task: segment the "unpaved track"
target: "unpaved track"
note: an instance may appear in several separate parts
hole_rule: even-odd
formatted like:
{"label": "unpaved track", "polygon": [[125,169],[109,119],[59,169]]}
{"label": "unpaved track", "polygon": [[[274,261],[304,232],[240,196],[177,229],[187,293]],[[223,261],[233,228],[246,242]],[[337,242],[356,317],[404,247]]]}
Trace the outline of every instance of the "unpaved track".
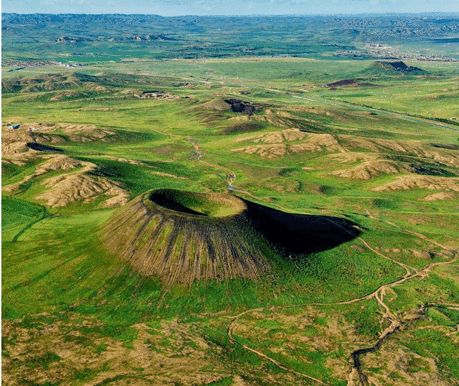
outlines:
{"label": "unpaved track", "polygon": [[[239,345],[244,349],[255,354],[264,360],[268,361],[280,369],[291,373],[297,376],[318,384],[327,384],[321,380],[307,374],[292,369],[266,354],[238,341],[234,334],[237,325],[244,316],[257,312],[269,311],[273,312],[284,309],[302,307],[313,307],[347,305],[369,300],[375,299],[383,311],[382,318],[388,320],[390,324],[383,330],[375,343],[369,347],[355,350],[351,353],[351,368],[348,378],[348,385],[355,385],[355,377],[360,385],[368,385],[368,380],[361,368],[361,357],[368,353],[377,351],[386,340],[408,323],[419,319],[419,317],[407,320],[403,317],[399,317],[393,313],[384,301],[385,294],[387,289],[396,287],[407,281],[418,277],[423,278],[427,276],[434,267],[451,264],[457,261],[457,254],[451,259],[447,261],[432,263],[420,270],[416,269],[398,261],[378,251],[362,238],[358,237],[359,241],[369,250],[381,257],[390,261],[404,269],[405,275],[389,283],[381,285],[369,294],[344,301],[329,303],[306,303],[294,305],[271,307],[261,307],[246,310],[232,317],[227,329],[227,334],[230,341]],[[253,195],[247,191],[239,190],[233,186],[236,176],[235,172],[223,166],[203,160],[204,155],[198,143],[191,138],[186,141],[191,144],[195,153],[197,161],[208,166],[226,172],[227,185],[228,189],[244,194],[260,201],[260,198]],[[454,252],[448,247],[417,232],[406,230],[399,231],[410,234],[450,252]],[[27,225],[14,236],[13,242],[17,241],[20,236],[38,222],[49,217],[45,214],[38,219]],[[443,306],[453,309],[459,309],[459,304],[434,304],[422,306],[417,312],[421,317],[427,307]],[[395,223],[374,218],[369,212],[368,217],[374,220],[384,222],[392,226],[398,227]],[[275,204],[278,209],[289,211],[289,209]],[[183,139],[183,137],[168,134],[172,137]],[[294,211],[294,213],[305,214],[302,212]]]}
{"label": "unpaved track", "polygon": [[232,320],[227,329],[227,334],[230,341],[239,344],[243,348],[248,351],[249,351],[270,362],[280,369],[294,374],[301,377],[312,381],[316,383],[325,385],[325,383],[319,379],[303,373],[297,371],[284,365],[278,361],[271,357],[257,350],[252,348],[245,344],[239,342],[234,336],[233,331],[236,325],[237,320],[247,314],[259,311],[263,311],[265,308],[256,308],[247,310],[235,316]]}
{"label": "unpaved track", "polygon": [[[250,347],[246,344],[240,342],[234,337],[234,332],[240,319],[249,314],[257,312],[269,311],[273,312],[287,308],[306,307],[329,306],[346,305],[368,300],[375,299],[383,311],[382,319],[389,320],[389,325],[380,334],[376,342],[369,347],[357,349],[352,352],[350,356],[351,364],[351,369],[349,373],[347,382],[348,386],[357,384],[362,385],[368,385],[368,379],[361,369],[361,357],[368,353],[377,351],[388,338],[406,325],[417,320],[423,316],[429,305],[422,306],[415,313],[415,317],[411,316],[400,317],[393,313],[384,301],[386,290],[394,288],[409,280],[416,278],[426,278],[432,269],[438,266],[447,265],[457,262],[457,253],[449,248],[419,233],[410,231],[406,232],[437,246],[449,252],[454,252],[454,258],[446,261],[432,263],[419,270],[398,261],[378,251],[374,248],[366,241],[361,237],[357,239],[368,249],[379,256],[392,262],[405,270],[405,274],[401,277],[389,283],[380,286],[370,293],[366,295],[341,302],[325,303],[309,303],[294,305],[271,307],[260,307],[247,310],[233,317],[227,329],[228,337],[230,341],[240,345],[244,349],[257,355],[261,358],[270,362],[280,369],[291,373],[319,384],[326,384],[321,380],[306,374],[302,373],[290,368],[264,353]],[[455,304],[443,305],[452,308],[459,306]]]}

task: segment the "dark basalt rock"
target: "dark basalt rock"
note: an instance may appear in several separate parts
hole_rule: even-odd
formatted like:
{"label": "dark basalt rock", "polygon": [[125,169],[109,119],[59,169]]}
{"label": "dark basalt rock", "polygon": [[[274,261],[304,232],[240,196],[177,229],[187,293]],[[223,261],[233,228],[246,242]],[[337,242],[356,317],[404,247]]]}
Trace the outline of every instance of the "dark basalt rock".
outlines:
{"label": "dark basalt rock", "polygon": [[231,106],[231,110],[236,113],[244,113],[250,115],[254,114],[256,110],[256,107],[248,102],[236,99],[225,99],[225,102]]}

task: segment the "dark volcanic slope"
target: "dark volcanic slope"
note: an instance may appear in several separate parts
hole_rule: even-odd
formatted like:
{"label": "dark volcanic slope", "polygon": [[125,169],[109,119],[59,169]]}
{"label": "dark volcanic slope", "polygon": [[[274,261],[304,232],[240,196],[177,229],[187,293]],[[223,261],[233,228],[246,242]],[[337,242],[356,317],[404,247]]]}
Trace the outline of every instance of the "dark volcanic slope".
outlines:
{"label": "dark volcanic slope", "polygon": [[271,244],[281,251],[287,254],[304,254],[321,251],[333,248],[358,236],[361,232],[354,223],[346,219],[329,216],[303,215],[287,213],[255,203],[246,200],[247,212],[255,229],[257,229]]}
{"label": "dark volcanic slope", "polygon": [[118,212],[103,229],[103,241],[107,248],[128,262],[137,271],[145,276],[157,276],[167,283],[181,282],[190,283],[196,280],[239,278],[256,278],[272,268],[268,258],[274,254],[302,254],[332,248],[357,236],[359,232],[350,221],[333,217],[293,215],[240,199],[230,194],[203,194],[170,190],[159,190],[136,198]]}

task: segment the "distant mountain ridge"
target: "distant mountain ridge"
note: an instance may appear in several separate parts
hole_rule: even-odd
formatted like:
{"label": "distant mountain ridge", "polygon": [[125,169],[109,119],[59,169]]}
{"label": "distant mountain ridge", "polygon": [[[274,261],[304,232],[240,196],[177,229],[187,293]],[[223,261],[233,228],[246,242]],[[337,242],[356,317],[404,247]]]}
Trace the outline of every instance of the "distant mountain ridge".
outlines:
{"label": "distant mountain ridge", "polygon": [[[64,61],[120,60],[123,56],[146,57],[155,59],[245,56],[331,56],[340,51],[355,53],[363,43],[385,43],[411,41],[429,41],[459,36],[459,18],[451,15],[350,16],[189,16],[165,17],[156,15],[86,14],[2,14],[4,58],[8,60],[30,59],[56,60],[56,50]],[[113,47],[123,48],[118,50]]]}

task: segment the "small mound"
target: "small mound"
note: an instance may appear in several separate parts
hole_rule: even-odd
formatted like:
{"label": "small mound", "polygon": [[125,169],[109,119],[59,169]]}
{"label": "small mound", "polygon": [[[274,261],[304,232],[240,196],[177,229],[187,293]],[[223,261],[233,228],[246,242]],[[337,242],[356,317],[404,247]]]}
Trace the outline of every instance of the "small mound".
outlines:
{"label": "small mound", "polygon": [[207,194],[169,190],[157,190],[138,197],[120,209],[103,228],[102,239],[105,246],[127,262],[135,270],[142,275],[159,277],[165,283],[190,283],[196,280],[223,280],[237,277],[251,279],[257,278],[273,268],[270,259],[275,255],[303,254],[332,248],[357,236],[359,232],[350,221],[331,217],[321,216],[294,215],[243,200],[233,195],[212,193]]}
{"label": "small mound", "polygon": [[36,92],[60,90],[78,87],[82,86],[81,83],[74,75],[58,74],[46,74],[28,78],[18,78],[6,79],[2,81],[2,90],[7,93],[20,92]]}
{"label": "small mound", "polygon": [[154,91],[143,91],[138,97],[142,99],[153,99],[168,100],[172,100],[179,99],[179,97],[170,93],[162,91],[152,90]]}
{"label": "small mound", "polygon": [[435,190],[459,192],[459,178],[434,177],[417,175],[407,175],[396,179],[396,180],[375,188],[372,190],[377,192],[405,190],[418,189]]}
{"label": "small mound", "polygon": [[334,82],[328,83],[329,84],[325,85],[331,89],[341,88],[350,87],[367,87],[376,86],[375,84],[364,82],[354,79],[342,79],[344,80],[339,80]]}
{"label": "small mound", "polygon": [[64,207],[72,203],[80,201],[84,203],[88,203],[93,201],[100,197],[105,197],[102,207],[111,207],[124,204],[128,199],[128,193],[124,190],[116,183],[105,178],[79,173],[67,174],[49,178],[45,180],[44,185],[48,188],[45,192],[39,195],[37,198],[44,201],[49,207]]}
{"label": "small mound", "polygon": [[369,153],[361,152],[347,152],[343,153],[340,153],[332,154],[327,157],[333,161],[335,161],[344,164],[349,163],[364,162],[371,161],[375,160],[377,156]]}
{"label": "small mound", "polygon": [[282,157],[288,154],[288,150],[286,144],[275,144],[271,145],[265,145],[249,146],[233,150],[237,152],[242,152],[248,154],[256,154],[263,158],[271,159],[275,158]]}
{"label": "small mound", "polygon": [[424,74],[427,72],[420,68],[412,66],[407,65],[402,61],[377,61],[373,63],[369,70],[371,72],[393,74],[408,74],[417,75]]}
{"label": "small mound", "polygon": [[277,144],[284,143],[292,141],[296,141],[304,138],[306,135],[305,133],[297,129],[283,129],[285,130],[269,133],[255,138],[253,142],[260,143],[273,144]]}
{"label": "small mound", "polygon": [[223,99],[219,98],[214,98],[204,103],[199,106],[201,110],[214,111],[219,112],[228,111],[228,105]]}
{"label": "small mound", "polygon": [[117,134],[113,129],[101,128],[91,124],[58,123],[51,125],[36,125],[35,135],[39,135],[41,133],[50,133],[54,132],[63,134],[66,139],[70,141],[81,142],[100,141],[105,142],[110,140]]}
{"label": "small mound", "polygon": [[344,178],[355,179],[368,180],[383,174],[395,174],[399,173],[402,169],[397,163],[393,161],[383,160],[371,160],[349,169],[339,170],[332,173],[333,175]]}
{"label": "small mound", "polygon": [[59,154],[57,155],[49,155],[42,157],[46,160],[37,166],[33,174],[27,176],[18,182],[4,187],[4,191],[9,192],[13,192],[19,189],[21,185],[26,183],[36,177],[38,177],[52,171],[69,171],[81,167],[86,166],[86,168],[92,168],[92,164],[76,160],[64,155]]}
{"label": "small mound", "polygon": [[340,80],[333,82],[327,84],[327,87],[333,88],[342,87],[355,87],[359,85],[359,82],[354,79],[343,79],[345,80]]}
{"label": "small mound", "polygon": [[94,125],[89,125],[62,123],[57,124],[29,123],[23,123],[19,129],[15,130],[8,129],[5,124],[2,128],[2,159],[16,164],[21,165],[41,155],[40,153],[62,153],[62,150],[57,147],[51,145],[64,143],[68,141],[84,142],[93,141],[107,141],[112,139],[116,133],[115,131],[103,128],[98,128]]}
{"label": "small mound", "polygon": [[50,172],[63,172],[65,173],[45,179],[43,183],[47,190],[36,197],[43,202],[50,207],[64,207],[72,203],[80,201],[86,203],[93,201],[99,198],[103,198],[102,207],[110,207],[126,203],[128,199],[128,193],[118,184],[106,178],[92,175],[91,173],[96,169],[96,165],[92,163],[77,160],[61,154],[43,156],[44,162],[40,163],[32,174],[25,177],[20,181],[4,188],[5,192],[13,192],[19,189],[21,185],[26,183],[38,177],[43,176]]}
{"label": "small mound", "polygon": [[303,143],[293,144],[290,146],[290,150],[292,153],[307,152],[335,152],[340,153],[345,152],[345,150],[336,139],[333,135],[329,134],[308,133],[306,140]]}
{"label": "small mound", "polygon": [[294,128],[271,133],[260,136],[253,139],[253,143],[263,143],[259,145],[254,145],[236,149],[233,151],[242,152],[248,154],[257,154],[263,158],[271,159],[291,154],[306,152],[345,152],[344,148],[340,145],[334,136],[330,134],[306,133]]}
{"label": "small mound", "polygon": [[423,198],[423,202],[424,201],[428,202],[435,201],[451,200],[455,198],[455,194],[451,192],[437,192],[439,193],[434,193]]}

